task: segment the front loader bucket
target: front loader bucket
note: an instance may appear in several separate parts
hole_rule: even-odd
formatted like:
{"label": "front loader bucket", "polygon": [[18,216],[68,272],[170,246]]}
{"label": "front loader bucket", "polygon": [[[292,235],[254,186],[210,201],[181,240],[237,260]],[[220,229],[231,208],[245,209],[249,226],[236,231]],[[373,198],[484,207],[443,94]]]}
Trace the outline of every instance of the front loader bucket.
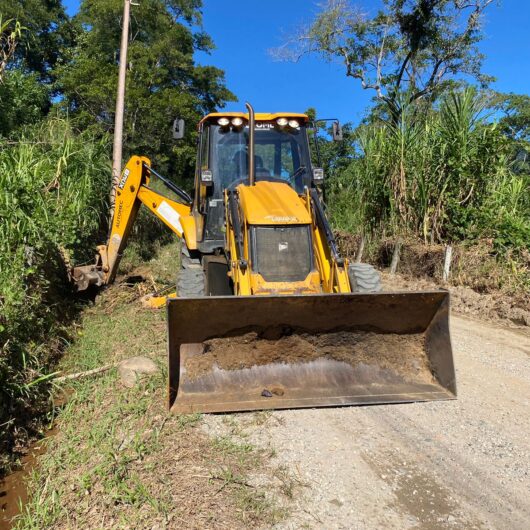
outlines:
{"label": "front loader bucket", "polygon": [[168,299],[169,408],[178,413],[244,411],[252,410],[392,403],[452,399],[456,397],[456,386],[449,330],[449,295],[446,291],[361,294],[180,298]]}

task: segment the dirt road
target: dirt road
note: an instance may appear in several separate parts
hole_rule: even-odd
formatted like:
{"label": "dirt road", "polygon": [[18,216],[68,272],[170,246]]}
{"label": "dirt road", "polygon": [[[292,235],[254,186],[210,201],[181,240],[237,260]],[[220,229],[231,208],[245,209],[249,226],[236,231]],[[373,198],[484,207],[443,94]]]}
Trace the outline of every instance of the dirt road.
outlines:
{"label": "dirt road", "polygon": [[[292,474],[305,484],[295,496],[289,519],[281,524],[281,528],[362,529],[385,528],[492,528],[527,529],[530,518],[530,337],[521,333],[453,316],[451,323],[459,396],[457,401],[384,406],[284,411],[274,412],[265,424],[252,426],[248,434],[254,443],[275,448],[274,465],[286,465]],[[210,416],[207,422],[212,430],[219,428],[222,418]]]}

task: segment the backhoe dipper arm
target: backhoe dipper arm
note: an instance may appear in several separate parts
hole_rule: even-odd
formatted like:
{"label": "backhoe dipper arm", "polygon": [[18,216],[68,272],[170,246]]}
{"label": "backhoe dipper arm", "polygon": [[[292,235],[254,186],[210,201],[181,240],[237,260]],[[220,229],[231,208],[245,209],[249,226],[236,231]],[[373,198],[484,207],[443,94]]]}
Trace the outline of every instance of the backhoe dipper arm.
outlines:
{"label": "backhoe dipper arm", "polygon": [[189,218],[191,209],[189,205],[179,203],[154,191],[148,187],[151,173],[159,177],[166,186],[183,200],[191,202],[189,195],[171,182],[160,176],[150,168],[150,160],[145,157],[132,156],[123,171],[116,192],[116,199],[115,208],[108,240],[106,244],[97,246],[96,263],[92,265],[76,267],[71,271],[71,277],[78,291],[85,290],[91,285],[102,286],[114,282],[120,260],[127,243],[128,237],[136,219],[139,208],[143,204],[170,228],[178,237],[183,237],[184,233],[182,223],[184,216]]}

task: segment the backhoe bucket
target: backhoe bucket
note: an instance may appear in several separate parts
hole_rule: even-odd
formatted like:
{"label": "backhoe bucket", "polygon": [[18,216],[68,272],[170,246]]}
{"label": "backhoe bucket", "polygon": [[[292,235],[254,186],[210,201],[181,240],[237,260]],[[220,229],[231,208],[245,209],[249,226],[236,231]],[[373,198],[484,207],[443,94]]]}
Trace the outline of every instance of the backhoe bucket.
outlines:
{"label": "backhoe bucket", "polygon": [[169,408],[178,413],[213,412],[391,403],[454,399],[457,395],[449,328],[449,293],[444,291],[361,294],[180,298],[168,299]]}

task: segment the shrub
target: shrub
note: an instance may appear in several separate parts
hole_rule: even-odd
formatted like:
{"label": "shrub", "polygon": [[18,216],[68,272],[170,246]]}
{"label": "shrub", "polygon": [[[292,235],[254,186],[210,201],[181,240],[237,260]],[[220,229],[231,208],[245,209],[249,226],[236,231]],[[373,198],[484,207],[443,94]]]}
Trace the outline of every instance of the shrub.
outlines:
{"label": "shrub", "polygon": [[493,122],[489,124],[482,99],[470,88],[447,95],[436,110],[420,113],[412,105],[403,112],[400,123],[380,121],[361,125],[357,131],[356,146],[360,151],[346,169],[331,176],[329,201],[332,220],[337,228],[364,234],[414,236],[431,243],[453,242],[488,238],[494,241],[498,250],[509,248],[530,248],[530,175],[513,172],[512,150],[508,140]]}
{"label": "shrub", "polygon": [[30,412],[36,402],[53,353],[53,343],[61,334],[61,327],[73,316],[65,280],[64,257],[80,262],[91,258],[100,227],[108,193],[110,172],[106,140],[96,140],[89,135],[75,132],[66,119],[50,119],[32,129],[27,130],[14,142],[0,141],[0,423],[0,450],[5,449],[11,435]]}

